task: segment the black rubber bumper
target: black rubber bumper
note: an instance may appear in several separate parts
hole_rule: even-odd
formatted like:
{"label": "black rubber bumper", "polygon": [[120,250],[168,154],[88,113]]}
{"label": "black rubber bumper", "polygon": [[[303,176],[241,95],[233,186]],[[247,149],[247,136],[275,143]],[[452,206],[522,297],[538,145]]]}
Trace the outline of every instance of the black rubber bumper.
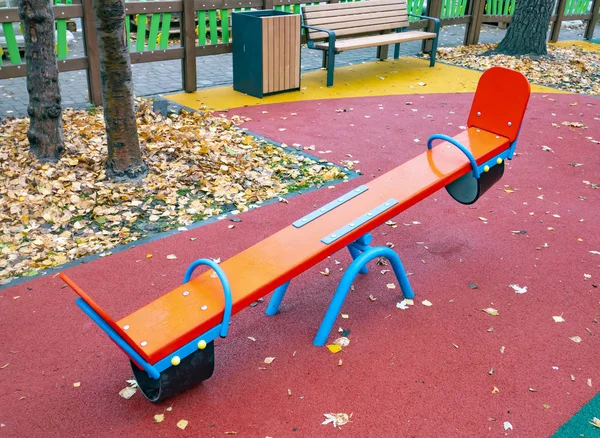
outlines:
{"label": "black rubber bumper", "polygon": [[131,364],[134,376],[144,396],[151,402],[158,403],[198,385],[212,376],[214,369],[214,341],[212,341],[202,350],[198,350],[181,360],[180,364],[176,366],[172,366],[163,371],[158,379],[151,378],[146,371],[140,369],[132,362]]}

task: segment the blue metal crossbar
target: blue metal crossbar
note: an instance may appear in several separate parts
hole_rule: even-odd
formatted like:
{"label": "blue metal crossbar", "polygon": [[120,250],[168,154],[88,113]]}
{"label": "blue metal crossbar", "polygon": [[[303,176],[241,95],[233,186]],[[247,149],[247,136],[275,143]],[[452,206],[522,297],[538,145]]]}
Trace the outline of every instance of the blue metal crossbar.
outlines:
{"label": "blue metal crossbar", "polygon": [[329,244],[337,240],[363,224],[396,205],[398,201],[392,198],[381,204],[365,214],[341,228],[335,231],[322,239],[320,241],[326,244]]}
{"label": "blue metal crossbar", "polygon": [[362,185],[345,194],[333,201],[325,205],[300,219],[296,221],[292,224],[294,227],[299,228],[306,224],[331,211],[337,207],[352,199],[368,190],[367,186]]}
{"label": "blue metal crossbar", "polygon": [[160,378],[160,371],[145,360],[94,310],[81,298],[77,298],[76,303],[118,346],[135,362],[146,371],[151,378],[156,379]]}
{"label": "blue metal crossbar", "polygon": [[209,259],[198,259],[191,264],[185,272],[182,284],[189,282],[194,271],[199,266],[204,265],[208,266],[214,270],[218,276],[222,284],[225,298],[225,304],[223,318],[221,326],[220,335],[222,337],[226,337],[232,312],[232,297],[229,283],[225,273],[217,263]]}

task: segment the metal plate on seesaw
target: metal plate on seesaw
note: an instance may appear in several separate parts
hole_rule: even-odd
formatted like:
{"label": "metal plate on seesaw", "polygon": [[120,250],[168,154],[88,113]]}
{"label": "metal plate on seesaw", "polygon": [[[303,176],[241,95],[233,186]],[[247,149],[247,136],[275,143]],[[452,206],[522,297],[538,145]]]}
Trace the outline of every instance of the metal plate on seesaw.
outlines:
{"label": "metal plate on seesaw", "polygon": [[391,198],[386,201],[365,214],[359,217],[353,221],[341,228],[335,231],[322,239],[320,241],[326,244],[329,244],[337,240],[355,229],[359,226],[367,222],[382,213],[391,208],[399,202],[395,199]]}
{"label": "metal plate on seesaw", "polygon": [[299,228],[314,220],[350,200],[364,192],[368,190],[367,186],[362,185],[345,194],[333,201],[325,205],[300,219],[296,221],[292,224],[294,227]]}

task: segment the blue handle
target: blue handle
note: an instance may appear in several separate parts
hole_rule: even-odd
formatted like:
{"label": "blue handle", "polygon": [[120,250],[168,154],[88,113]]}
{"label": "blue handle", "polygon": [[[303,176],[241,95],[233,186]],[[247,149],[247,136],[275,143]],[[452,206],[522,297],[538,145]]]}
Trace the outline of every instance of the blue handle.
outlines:
{"label": "blue handle", "polygon": [[191,264],[187,269],[184,275],[183,284],[189,282],[194,271],[199,266],[204,265],[208,266],[214,270],[218,276],[222,284],[225,298],[225,306],[222,324],[220,334],[221,337],[225,337],[227,334],[232,311],[232,297],[229,283],[225,273],[219,265],[210,259],[198,259]]}
{"label": "blue handle", "polygon": [[440,134],[435,134],[430,136],[428,140],[427,145],[428,150],[432,149],[432,141],[438,139],[443,140],[452,144],[464,153],[469,160],[471,165],[474,177],[478,179],[480,176],[480,172],[478,166],[474,157],[471,152],[460,143],[454,139],[446,135]]}

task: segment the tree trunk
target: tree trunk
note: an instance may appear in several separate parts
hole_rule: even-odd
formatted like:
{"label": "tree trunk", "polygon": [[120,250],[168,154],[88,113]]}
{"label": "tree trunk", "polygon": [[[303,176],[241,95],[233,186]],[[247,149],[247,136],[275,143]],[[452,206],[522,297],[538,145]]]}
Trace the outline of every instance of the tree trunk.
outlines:
{"label": "tree trunk", "polygon": [[106,126],[108,151],[107,172],[110,177],[131,179],[139,177],[145,174],[147,169],[142,157],[137,130],[130,58],[125,39],[124,25],[125,19],[124,0],[94,0],[94,4],[100,60],[105,124]]}
{"label": "tree trunk", "polygon": [[19,16],[23,25],[23,32],[25,43],[25,56],[27,67],[27,88],[29,96],[28,114],[30,118],[30,122],[27,134],[30,146],[30,151],[41,161],[58,161],[64,148],[61,101],[58,70],[55,50],[54,16],[52,6],[49,0],[20,0],[19,5]]}
{"label": "tree trunk", "polygon": [[546,39],[551,17],[556,0],[517,0],[514,14],[506,34],[495,50],[496,53],[501,53],[514,56],[525,55],[547,55]]}

